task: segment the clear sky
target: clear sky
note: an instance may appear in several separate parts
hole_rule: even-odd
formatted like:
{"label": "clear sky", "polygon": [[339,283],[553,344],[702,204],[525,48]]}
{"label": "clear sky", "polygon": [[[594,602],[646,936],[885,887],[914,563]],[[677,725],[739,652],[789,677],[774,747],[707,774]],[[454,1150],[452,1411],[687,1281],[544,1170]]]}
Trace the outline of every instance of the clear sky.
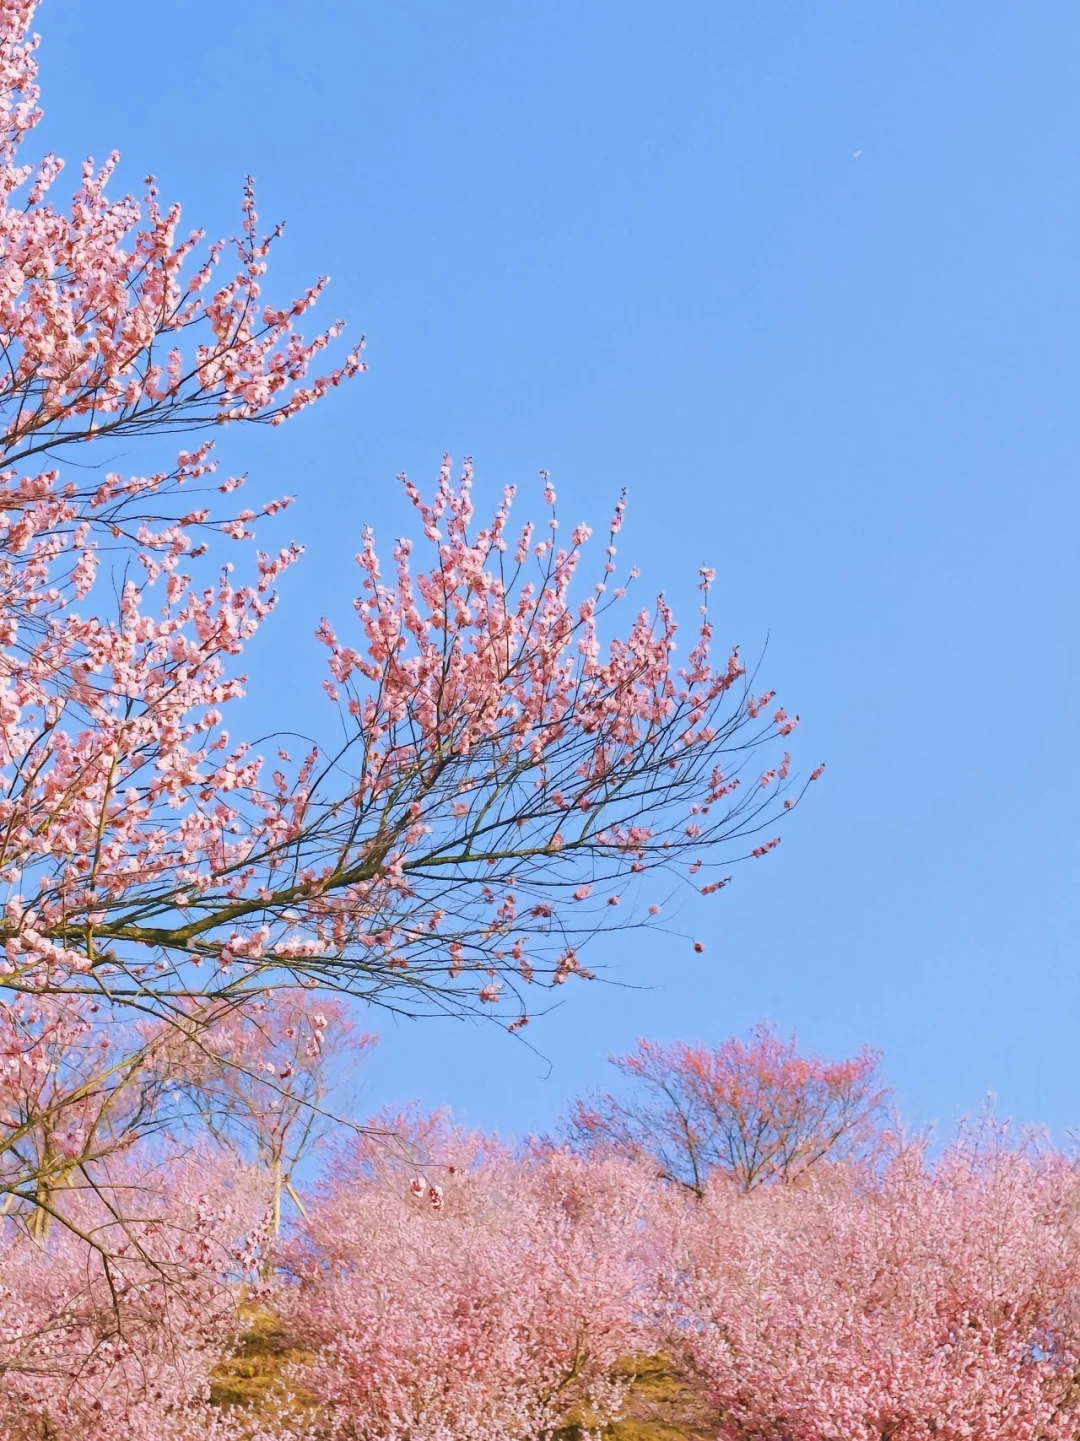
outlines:
{"label": "clear sky", "polygon": [[593,953],[626,988],[579,986],[531,1035],[546,1061],[493,1030],[455,1024],[380,1024],[385,1041],[366,1083],[367,1101],[449,1101],[471,1121],[515,1133],[550,1126],[570,1095],[604,1081],[604,1057],[642,1035],[717,1040],[765,1017],[829,1055],[872,1041],[909,1116],[948,1127],[993,1088],[1003,1113],[1061,1128],[1080,1122],[1077,458],[1080,453],[1080,11],[1071,0],[749,4],[723,0],[458,0],[161,0],[46,0],[38,13],[48,120],[37,141],[74,160],[120,147],[126,186],[152,170],[192,223],[229,233],[243,174],[256,174],[261,217],[290,221],[274,275],[284,297],[324,271],[335,277],[327,309],[369,336],[370,374],[282,431],[242,435],[227,453],[260,494],[299,493],[285,528],[309,547],[278,614],[251,652],[253,724],[318,725],[323,658],[310,636],[322,613],[347,630],[360,525],[371,520],[388,539],[407,523],[395,473],[433,481],[442,451],[475,456],[481,496],[551,470],[565,516],[603,522],[624,484],[631,496],[621,555],[642,564],[643,581],[692,607],[696,566],[716,565],[718,634],[755,654],[768,636],[766,677],[801,717],[796,759],[830,766],[771,858],[739,869],[735,884],[686,923],[709,943],[703,958],[659,935]]}

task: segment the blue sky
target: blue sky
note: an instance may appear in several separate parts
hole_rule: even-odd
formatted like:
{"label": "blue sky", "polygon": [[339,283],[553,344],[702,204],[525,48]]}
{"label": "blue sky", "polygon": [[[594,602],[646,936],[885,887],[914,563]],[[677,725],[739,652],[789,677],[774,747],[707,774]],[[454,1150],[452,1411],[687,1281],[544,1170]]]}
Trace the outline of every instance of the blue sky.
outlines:
{"label": "blue sky", "polygon": [[631,498],[621,554],[687,609],[698,564],[715,565],[718,633],[754,654],[768,637],[767,678],[802,718],[796,758],[830,767],[773,857],[738,871],[735,885],[686,922],[709,943],[704,957],[653,935],[593,954],[624,987],[579,987],[530,1036],[544,1060],[495,1031],[457,1024],[380,1024],[385,1042],[363,1085],[367,1101],[448,1101],[475,1123],[517,1133],[550,1126],[570,1095],[604,1082],[605,1056],[643,1035],[717,1040],[765,1017],[833,1056],[872,1041],[908,1115],[948,1127],[995,1089],[1002,1113],[1063,1128],[1080,1122],[1077,563],[1080,13],[1072,3],[736,4],[724,0],[362,3],[358,0],[187,0],[155,6],[49,0],[39,10],[47,121],[37,141],[74,160],[120,147],[126,186],[152,170],[192,223],[229,233],[244,173],[255,173],[263,219],[289,219],[272,284],[289,297],[322,271],[335,277],[327,309],[368,335],[370,374],[291,426],[234,440],[226,455],[262,494],[299,493],[286,529],[309,548],[276,618],[251,651],[251,706],[260,724],[317,725],[322,658],[310,635],[322,613],[347,626],[359,529],[370,520],[388,537],[407,523],[395,473],[433,481],[442,451],[475,456],[481,495],[551,470],[565,515],[603,521],[624,484]]}

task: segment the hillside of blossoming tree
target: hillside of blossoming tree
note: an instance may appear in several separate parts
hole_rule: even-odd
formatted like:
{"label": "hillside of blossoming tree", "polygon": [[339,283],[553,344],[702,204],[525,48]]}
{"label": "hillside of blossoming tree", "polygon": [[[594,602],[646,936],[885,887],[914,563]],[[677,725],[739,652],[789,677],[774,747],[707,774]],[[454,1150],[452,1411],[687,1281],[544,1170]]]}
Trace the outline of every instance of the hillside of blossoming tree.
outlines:
{"label": "hillside of blossoming tree", "polygon": [[[702,567],[688,645],[678,649],[676,616],[619,553],[625,501],[616,495],[598,543],[584,521],[566,524],[551,480],[538,484],[534,522],[509,486],[491,514],[474,514],[472,464],[443,458],[429,487],[401,479],[411,539],[360,538],[353,614],[322,621],[311,643],[326,650],[323,736],[300,744],[241,735],[244,647],[278,606],[277,583],[302,549],[259,550],[256,531],[290,499],[243,501],[245,478],[218,470],[213,445],[223,427],[280,426],[346,383],[363,390],[361,346],[339,350],[340,321],[301,335],[325,283],[282,301],[263,294],[279,230],[262,231],[249,181],[234,240],[206,242],[148,182],[140,200],[119,190],[117,155],[70,175],[56,156],[31,154],[40,109],[31,0],[0,0],[0,903],[0,1436],[22,1441],[550,1441],[589,1436],[794,1441],[1069,1441],[1080,1435],[1080,1173],[1070,1154],[985,1116],[942,1147],[903,1129],[872,1051],[827,1061],[767,1027],[707,1044],[641,1042],[614,1062],[612,1091],[580,1098],[557,1133],[512,1145],[421,1109],[364,1116],[345,1095],[389,1017],[473,1016],[521,1038],[535,1016],[594,980],[589,955],[628,929],[658,927],[679,888],[719,903],[739,863],[766,858],[822,765],[792,755],[797,718],[714,635],[711,568]],[[146,467],[115,472],[102,443],[123,438]]]}

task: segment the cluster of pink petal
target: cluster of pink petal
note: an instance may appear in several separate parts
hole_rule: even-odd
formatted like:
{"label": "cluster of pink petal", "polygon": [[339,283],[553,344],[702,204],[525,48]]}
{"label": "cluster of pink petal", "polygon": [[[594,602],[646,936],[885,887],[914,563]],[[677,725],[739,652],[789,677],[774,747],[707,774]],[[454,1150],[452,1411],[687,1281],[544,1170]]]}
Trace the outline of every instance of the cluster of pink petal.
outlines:
{"label": "cluster of pink petal", "polygon": [[322,282],[282,310],[266,305],[259,296],[271,236],[260,237],[250,184],[245,195],[242,232],[235,244],[240,265],[231,276],[217,277],[225,246],[217,242],[199,262],[200,231],[179,236],[180,207],[161,208],[151,182],[142,207],[129,196],[111,201],[105,192],[119,158],[113,154],[99,169],[87,160],[68,209],[55,208],[49,198],[63,171],[63,162],[49,154],[36,168],[19,162],[19,147],[40,116],[34,54],[37,39],[26,36],[36,6],[26,0],[6,0],[0,11],[0,319],[5,351],[4,394],[19,399],[2,431],[9,462],[79,439],[106,434],[132,434],[168,420],[166,429],[235,418],[284,419],[360,367],[356,352],[336,372],[303,386],[311,361],[340,329],[338,324],[308,343],[294,333],[293,321],[312,307],[323,287]]}
{"label": "cluster of pink petal", "polygon": [[[428,544],[431,566],[415,567],[411,542],[398,541],[392,582],[385,580],[370,533],[358,558],[365,579],[357,608],[362,640],[352,644],[324,620],[318,635],[330,652],[329,694],[341,707],[358,780],[346,806],[325,807],[316,826],[333,859],[307,873],[313,892],[305,912],[328,955],[358,951],[386,987],[394,970],[447,994],[455,981],[482,1001],[524,1005],[522,986],[586,975],[577,951],[593,932],[633,923],[612,913],[627,886],[658,867],[679,878],[758,850],[749,841],[769,820],[792,783],[788,755],[745,788],[740,775],[760,745],[792,729],[782,711],[759,725],[737,652],[711,660],[712,624],[704,607],[684,664],[675,662],[677,626],[663,598],[637,612],[621,634],[606,617],[627,592],[612,582],[623,504],[614,512],[600,578],[585,591],[577,584],[589,528],[579,525],[561,546],[552,486],[547,536],[538,540],[531,522],[511,532],[512,486],[488,525],[473,525],[471,466],[455,482],[446,459],[431,504],[404,481]],[[708,895],[724,882],[694,885]]]}
{"label": "cluster of pink petal", "polygon": [[185,1416],[199,1417],[199,1429],[187,1433],[206,1437],[208,1376],[236,1333],[236,1283],[250,1268],[266,1202],[244,1172],[214,1154],[173,1151],[112,1160],[108,1186],[98,1192],[74,1180],[67,1205],[67,1222],[36,1238],[8,1220],[0,1234],[0,1434],[15,1441],[46,1436],[108,1441],[121,1434],[147,1441],[184,1434]]}
{"label": "cluster of pink petal", "polygon": [[[664,599],[630,617],[622,636],[605,615],[627,590],[615,581],[619,502],[597,581],[581,590],[578,572],[588,526],[558,544],[553,487],[547,533],[510,532],[510,490],[488,526],[473,525],[469,467],[458,484],[445,464],[431,505],[406,483],[432,558],[415,571],[408,541],[396,546],[394,585],[385,585],[370,534],[359,557],[363,578],[355,644],[320,626],[347,732],[338,750],[267,758],[225,729],[225,707],[243,693],[236,658],[275,605],[275,583],[301,548],[259,555],[249,584],[233,583],[230,564],[211,571],[210,545],[252,537],[251,523],[285,503],[229,510],[239,479],[216,482],[210,443],[202,441],[147,475],[100,474],[93,463],[102,440],[286,418],[362,367],[358,353],[316,381],[307,372],[339,327],[305,342],[293,330],[322,285],[282,309],[264,305],[259,291],[273,235],[260,237],[249,191],[232,273],[216,280],[227,252],[216,243],[200,261],[199,235],[179,237],[177,209],[108,196],[117,161],[86,168],[67,208],[52,203],[62,166],[50,156],[35,173],[17,155],[38,114],[31,4],[8,0],[0,14],[0,399],[0,879],[9,891],[0,926],[0,980],[10,990],[132,1002],[166,1016],[200,995],[261,991],[282,981],[325,984],[421,1009],[480,1004],[524,1024],[523,986],[587,975],[578,950],[597,929],[631,925],[634,911],[611,906],[642,873],[657,867],[685,878],[762,850],[754,839],[792,797],[787,755],[762,768],[757,749],[790,733],[795,720],[750,695],[737,653],[713,662],[707,607],[681,665],[675,660],[676,626]],[[68,476],[61,463],[74,446],[86,457]],[[573,914],[554,915],[561,896],[574,897]]]}
{"label": "cluster of pink petal", "polygon": [[[102,1196],[72,1184],[67,1225],[38,1238],[8,1221],[0,1250],[0,1432],[16,1441],[131,1436],[134,1441],[216,1441],[317,1436],[322,1441],[484,1441],[552,1435],[578,1407],[601,1423],[626,1405],[625,1356],[660,1349],[705,1389],[720,1441],[1075,1441],[1080,1415],[1080,1172],[1068,1158],[984,1126],[932,1161],[923,1145],[886,1141],[873,1160],[819,1159],[790,1181],[744,1189],[717,1170],[700,1190],[664,1185],[645,1161],[534,1144],[515,1152],[457,1129],[445,1115],[383,1117],[340,1156],[278,1254],[278,1275],[258,1295],[279,1316],[293,1347],[311,1356],[284,1379],[318,1408],[232,1414],[207,1404],[207,1377],[238,1329],[238,1311],[264,1250],[265,1185],[220,1155],[148,1149],[110,1162],[110,1186]],[[107,1213],[123,1197],[122,1219]]]}
{"label": "cluster of pink petal", "polygon": [[963,1141],[932,1167],[919,1147],[901,1151],[878,1178],[823,1168],[793,1187],[761,1188],[743,1197],[720,1185],[680,1219],[670,1313],[698,1374],[706,1377],[725,1441],[773,1438],[797,1441],[1072,1441],[1080,1431],[1080,1185],[1075,1167],[1059,1155],[1009,1147],[987,1135]]}
{"label": "cluster of pink petal", "polygon": [[[393,1184],[385,1172],[363,1164],[342,1168],[310,1218],[289,1259],[295,1279],[279,1299],[301,1343],[317,1350],[319,1360],[299,1379],[324,1401],[329,1435],[401,1441],[475,1441],[551,1435],[573,1405],[585,1404],[601,1416],[617,1415],[626,1385],[611,1377],[616,1362],[641,1341],[640,1311],[649,1304],[644,1225],[656,1186],[644,1169],[613,1160],[589,1163],[558,1149],[513,1155],[441,1126],[426,1157],[427,1187]],[[438,1202],[432,1204],[430,1176],[440,1175]]]}

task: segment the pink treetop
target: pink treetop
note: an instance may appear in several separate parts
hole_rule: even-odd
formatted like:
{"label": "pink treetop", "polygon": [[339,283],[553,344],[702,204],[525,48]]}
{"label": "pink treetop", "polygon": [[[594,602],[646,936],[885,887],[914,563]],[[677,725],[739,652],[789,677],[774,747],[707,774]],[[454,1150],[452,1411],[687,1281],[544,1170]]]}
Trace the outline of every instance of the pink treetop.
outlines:
{"label": "pink treetop", "polygon": [[1040,1155],[987,1137],[960,1142],[934,1167],[917,1147],[901,1152],[879,1179],[838,1170],[814,1173],[798,1188],[760,1188],[747,1197],[717,1187],[680,1225],[682,1259],[670,1297],[670,1319],[725,1421],[718,1434],[727,1441],[780,1437],[795,1441],[1073,1441],[1080,1425],[1080,1263],[1077,1174],[1059,1155]]}
{"label": "pink treetop", "polygon": [[298,1344],[315,1350],[319,1358],[301,1382],[321,1398],[320,1414],[329,1436],[376,1436],[391,1441],[473,1441],[481,1437],[550,1437],[574,1404],[590,1403],[601,1416],[617,1412],[626,1385],[610,1376],[616,1361],[640,1342],[639,1310],[647,1301],[639,1255],[652,1190],[648,1175],[623,1161],[586,1162],[559,1151],[517,1160],[493,1145],[462,1136],[455,1152],[452,1133],[440,1129],[442,1173],[437,1202],[426,1187],[389,1184],[386,1177],[341,1174],[313,1213],[291,1261],[299,1284],[284,1290],[279,1300]]}
{"label": "pink treetop", "polygon": [[14,1216],[29,1214],[31,1228],[41,1236],[47,1231],[68,1181],[166,1125],[173,1113],[168,1096],[168,1078],[152,1063],[161,1027],[140,1031],[137,1026],[95,1026],[100,1008],[93,1003],[74,1004],[68,997],[28,994],[0,1004],[0,1183],[5,1194],[3,1209]]}
{"label": "pink treetop", "polygon": [[607,1149],[652,1158],[662,1176],[702,1194],[710,1175],[727,1176],[741,1192],[771,1181],[792,1182],[817,1163],[865,1154],[874,1146],[886,1093],[876,1077],[880,1054],[867,1049],[839,1063],[799,1054],[793,1038],[782,1042],[768,1026],[757,1026],[748,1044],[733,1037],[715,1048],[639,1040],[636,1051],[610,1060],[630,1083],[623,1095],[606,1094],[576,1105],[568,1130],[575,1143],[587,1149]]}

